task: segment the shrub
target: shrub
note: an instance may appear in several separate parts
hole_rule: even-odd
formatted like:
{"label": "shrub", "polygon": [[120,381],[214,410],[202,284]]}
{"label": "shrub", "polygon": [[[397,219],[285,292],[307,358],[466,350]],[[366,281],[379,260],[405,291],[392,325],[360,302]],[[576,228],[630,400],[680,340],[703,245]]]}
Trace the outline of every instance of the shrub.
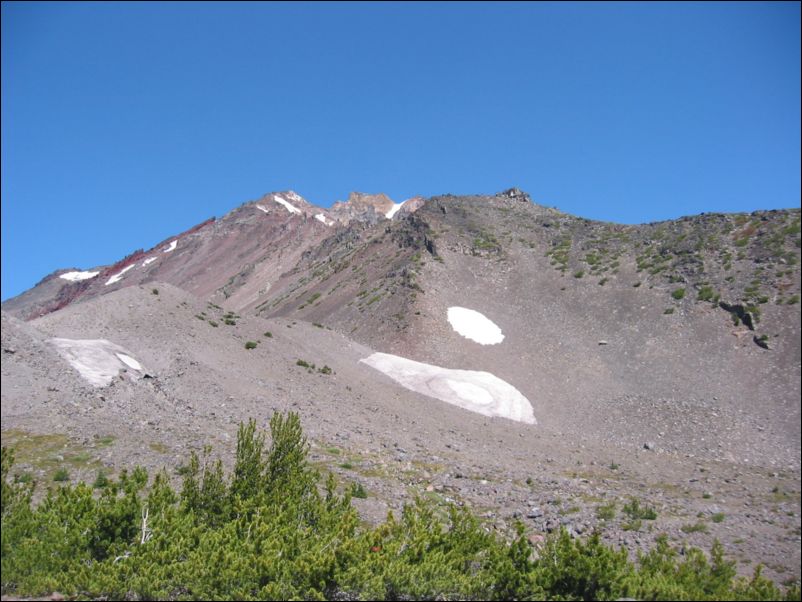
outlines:
{"label": "shrub", "polygon": [[579,270],[573,274],[574,278],[576,278],[578,279],[583,277],[585,272],[583,271],[585,270]]}
{"label": "shrub", "polygon": [[624,505],[622,509],[626,515],[633,519],[655,520],[657,517],[657,512],[649,506],[641,507],[639,499],[633,498],[629,503]]}
{"label": "shrub", "polygon": [[597,518],[605,520],[611,520],[615,517],[616,513],[616,506],[615,502],[611,502],[604,505],[598,506],[596,510],[596,514]]}
{"label": "shrub", "polygon": [[352,483],[350,491],[352,497],[356,498],[365,499],[368,497],[367,492],[361,483],[356,482]]}
{"label": "shrub", "polygon": [[111,483],[103,470],[99,470],[97,474],[96,478],[93,484],[93,489],[102,489],[107,487]]}
{"label": "shrub", "polygon": [[631,563],[626,550],[605,546],[597,532],[586,540],[572,538],[565,530],[548,537],[535,556],[521,524],[507,540],[486,529],[467,509],[451,504],[441,508],[419,498],[375,527],[362,524],[349,499],[368,494],[357,482],[341,497],[331,473],[324,483],[308,463],[308,446],[296,414],[274,414],[270,421],[270,447],[253,420],[239,426],[234,472],[226,479],[220,460],[212,461],[210,447],[191,455],[180,494],[175,493],[164,471],[150,481],[143,468],[124,472],[98,495],[82,483],[51,490],[40,504],[32,506],[30,487],[9,480],[14,453],[2,447],[2,585],[4,597],[40,597],[56,590],[73,599],[477,599],[487,600],[538,599],[594,599],[767,600],[799,598],[798,585],[783,591],[756,572],[751,580],[736,578],[735,563],[724,559],[723,547],[716,541],[708,559],[699,549],[685,548],[682,556],[661,537],[653,550]]}
{"label": "shrub", "polygon": [[709,286],[702,286],[698,292],[697,300],[704,301],[712,301],[716,295],[714,289]]}
{"label": "shrub", "polygon": [[247,350],[251,350],[257,347],[257,342],[251,341],[247,341],[244,345],[245,349]]}
{"label": "shrub", "polygon": [[54,473],[53,480],[57,482],[64,482],[69,481],[69,475],[68,471],[64,468],[60,468]]}
{"label": "shrub", "polygon": [[264,333],[263,336],[267,338],[271,338],[273,337],[272,332],[268,331]]}
{"label": "shrub", "polygon": [[685,294],[685,288],[679,288],[672,291],[671,296],[676,300],[680,300],[684,298]]}

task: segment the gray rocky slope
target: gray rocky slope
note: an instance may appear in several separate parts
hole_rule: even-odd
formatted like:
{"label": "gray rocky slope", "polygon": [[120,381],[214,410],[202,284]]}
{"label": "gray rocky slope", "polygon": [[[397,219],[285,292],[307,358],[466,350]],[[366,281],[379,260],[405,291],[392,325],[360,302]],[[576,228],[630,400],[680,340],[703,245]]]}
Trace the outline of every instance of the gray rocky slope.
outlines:
{"label": "gray rocky slope", "polygon": [[[287,193],[279,193],[299,211],[292,213],[268,195],[121,263],[100,268],[98,277],[75,283],[53,275],[2,308],[2,442],[19,445],[22,470],[49,484],[54,468],[67,463],[73,478],[92,479],[100,467],[112,472],[137,464],[174,469],[207,443],[229,460],[238,422],[254,416],[264,426],[274,410],[298,410],[320,466],[367,487],[369,498],[355,501],[368,519],[379,519],[417,494],[470,505],[501,530],[520,517],[534,537],[564,525],[577,535],[601,528],[606,539],[634,551],[648,546],[658,534],[705,548],[718,537],[744,570],[763,560],[776,580],[800,575],[800,407],[799,210],[732,215],[713,214],[636,227],[592,222],[531,203],[522,192],[514,190],[491,197],[434,197],[385,219],[389,201],[382,195],[352,195],[353,206],[326,213]],[[377,350],[448,368],[488,371],[516,387],[532,404],[537,425],[483,416],[410,391],[360,361]],[[138,370],[124,364],[106,386],[92,386],[60,353],[52,338],[110,341],[142,364]],[[492,319],[506,335],[501,345],[481,345],[456,334],[445,316],[451,306],[471,307]],[[658,519],[635,524],[621,510],[633,498],[656,509]],[[104,284],[130,265],[120,281]]]}

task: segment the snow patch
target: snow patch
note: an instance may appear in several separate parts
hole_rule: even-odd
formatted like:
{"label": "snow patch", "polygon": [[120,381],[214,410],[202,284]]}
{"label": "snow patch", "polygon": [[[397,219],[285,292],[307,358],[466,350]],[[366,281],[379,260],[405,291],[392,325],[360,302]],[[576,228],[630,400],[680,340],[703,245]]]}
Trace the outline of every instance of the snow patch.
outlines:
{"label": "snow patch", "polygon": [[464,337],[483,345],[491,345],[501,343],[505,337],[499,327],[485,316],[477,311],[461,307],[450,307],[448,310],[448,320],[455,331]]}
{"label": "snow patch", "polygon": [[393,207],[385,214],[385,217],[389,219],[393,219],[392,218],[404,204],[407,201],[404,201],[400,203],[394,203]]}
{"label": "snow patch", "polygon": [[328,218],[327,218],[324,214],[321,213],[314,215],[314,218],[321,222],[326,226],[330,226],[334,224],[334,221]]}
{"label": "snow patch", "polygon": [[157,257],[149,257],[151,258],[147,258],[142,264],[142,267],[146,266],[155,261],[156,261]]}
{"label": "snow patch", "polygon": [[74,271],[61,274],[59,277],[66,280],[74,282],[79,281],[90,279],[95,277],[100,273],[97,271]]}
{"label": "snow patch", "polygon": [[136,266],[133,264],[128,266],[122,270],[118,273],[109,278],[109,280],[104,284],[107,286],[114,283],[119,282],[122,278],[123,274],[124,274],[129,270]]}
{"label": "snow patch", "polygon": [[256,204],[255,207],[265,213],[269,213],[269,210],[263,206],[258,204]]}
{"label": "snow patch", "polygon": [[142,368],[140,363],[128,354],[127,350],[122,347],[104,339],[90,340],[77,340],[62,338],[54,338],[49,341],[56,349],[59,354],[86,380],[95,387],[105,387],[119,374],[120,369],[131,368],[141,372]]}
{"label": "snow patch", "polygon": [[501,417],[529,424],[536,424],[531,404],[517,389],[505,381],[488,372],[445,368],[411,360],[398,356],[377,352],[359,361],[385,374],[407,389],[489,417]]}
{"label": "snow patch", "polygon": [[278,195],[274,195],[274,200],[282,205],[292,214],[299,214],[302,212],[284,199]]}
{"label": "snow patch", "polygon": [[135,359],[125,354],[121,353],[115,353],[116,356],[125,364],[129,367],[135,370],[140,371],[142,370],[141,364]]}
{"label": "snow patch", "polygon": [[176,249],[177,244],[177,240],[173,240],[169,245],[169,246],[164,248],[162,252],[167,253],[171,252]]}
{"label": "snow patch", "polygon": [[299,195],[293,191],[290,191],[286,193],[286,195],[289,199],[296,202],[301,202],[305,200]]}

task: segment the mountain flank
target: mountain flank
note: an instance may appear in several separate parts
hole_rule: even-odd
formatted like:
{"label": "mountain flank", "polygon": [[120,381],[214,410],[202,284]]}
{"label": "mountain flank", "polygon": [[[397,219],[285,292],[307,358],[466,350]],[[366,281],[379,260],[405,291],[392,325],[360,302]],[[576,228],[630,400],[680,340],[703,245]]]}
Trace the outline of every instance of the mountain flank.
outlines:
{"label": "mountain flank", "polygon": [[[592,221],[534,203],[527,194],[514,188],[495,195],[439,196],[396,203],[385,195],[354,194],[329,209],[317,208],[292,191],[270,193],[110,265],[60,269],[2,307],[2,438],[19,448],[17,470],[46,484],[57,468],[68,466],[71,479],[93,479],[99,468],[114,473],[137,464],[176,471],[191,450],[230,448],[239,423],[253,417],[264,427],[274,412],[297,411],[312,444],[312,461],[369,492],[354,502],[364,518],[376,522],[418,495],[469,506],[502,533],[520,518],[533,538],[566,527],[575,538],[599,529],[605,542],[636,551],[650,549],[661,532],[675,543],[707,547],[718,538],[745,573],[761,560],[776,582],[800,575],[800,209],[701,215],[639,226]],[[656,520],[635,526],[621,510],[634,499],[656,510]],[[100,356],[110,381],[88,380],[87,371],[96,370]],[[532,413],[503,413],[512,396]],[[492,337],[475,336],[479,328],[490,329]],[[453,317],[468,319],[458,330]]]}

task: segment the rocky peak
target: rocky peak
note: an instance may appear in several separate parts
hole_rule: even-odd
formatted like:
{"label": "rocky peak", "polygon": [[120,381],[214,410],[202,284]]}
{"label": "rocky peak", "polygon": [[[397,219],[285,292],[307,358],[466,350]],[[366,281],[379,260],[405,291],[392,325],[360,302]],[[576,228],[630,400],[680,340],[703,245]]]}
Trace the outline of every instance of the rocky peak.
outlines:
{"label": "rocky peak", "polygon": [[347,201],[339,201],[334,203],[329,212],[336,217],[340,222],[346,223],[352,220],[357,220],[373,224],[386,217],[387,213],[391,211],[396,204],[385,193],[372,194],[357,192],[351,192]]}
{"label": "rocky peak", "polygon": [[506,198],[523,201],[524,202],[532,202],[529,194],[517,188],[514,187],[498,193],[494,196],[499,197]]}

